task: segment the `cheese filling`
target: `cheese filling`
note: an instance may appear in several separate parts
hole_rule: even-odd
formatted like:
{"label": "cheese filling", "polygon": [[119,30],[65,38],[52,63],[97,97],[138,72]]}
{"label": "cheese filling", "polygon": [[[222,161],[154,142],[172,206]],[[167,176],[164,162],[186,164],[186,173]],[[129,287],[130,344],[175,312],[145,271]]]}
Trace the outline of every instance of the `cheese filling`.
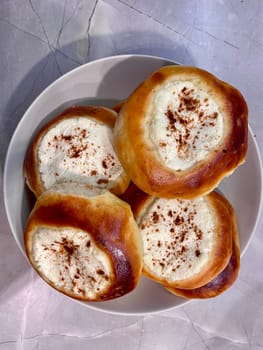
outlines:
{"label": "cheese filling", "polygon": [[62,120],[44,135],[39,146],[38,151],[39,167],[41,178],[45,188],[49,188],[56,183],[69,181],[88,184],[102,188],[109,188],[110,183],[118,178],[123,171],[122,167],[113,148],[112,143],[113,133],[111,128],[106,125],[85,117],[80,117]]}
{"label": "cheese filling", "polygon": [[207,204],[204,199],[200,197],[193,200],[163,199],[156,199],[142,220],[139,224],[143,238],[144,250],[144,264],[156,275],[174,282],[178,280],[184,280],[200,272],[210,258],[214,242],[215,225]]}
{"label": "cheese filling", "polygon": [[111,264],[106,254],[98,248],[90,236],[86,232],[70,229],[40,228],[33,234],[32,249],[32,255],[36,265],[40,272],[50,281],[59,288],[72,293],[77,296],[84,296],[92,299],[107,289],[110,283],[110,276],[112,272],[110,269]]}
{"label": "cheese filling", "polygon": [[159,155],[166,165],[168,167],[174,170],[184,170],[192,166],[197,162],[203,159],[213,150],[219,145],[223,135],[223,118],[215,101],[209,94],[209,92],[196,87],[192,82],[169,81],[154,93],[149,115],[151,119],[149,131],[149,136],[158,151]]}

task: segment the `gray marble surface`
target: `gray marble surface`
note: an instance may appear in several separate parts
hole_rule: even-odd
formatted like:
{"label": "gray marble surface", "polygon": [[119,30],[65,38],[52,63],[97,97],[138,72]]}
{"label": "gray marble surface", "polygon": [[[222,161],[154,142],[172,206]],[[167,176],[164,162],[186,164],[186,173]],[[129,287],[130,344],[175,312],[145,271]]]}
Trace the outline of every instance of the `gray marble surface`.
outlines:
{"label": "gray marble surface", "polygon": [[[202,67],[239,88],[248,102],[250,114],[250,124],[254,130],[261,155],[263,154],[263,124],[262,120],[263,82],[263,0],[161,0],[46,0],[0,0],[0,157],[2,169],[9,141],[19,121],[34,99],[51,83],[66,72],[91,60],[111,55],[131,53],[150,54],[172,59],[182,63]],[[232,288],[218,298],[202,301],[195,301],[180,308],[154,315],[140,316],[122,316],[106,314],[85,308],[51,289],[38,278],[18,249],[11,233],[4,211],[1,179],[0,229],[0,350],[27,349],[136,349],[140,350],[153,349],[263,349],[263,343],[263,242],[262,233],[263,225],[261,217],[252,241],[241,262],[241,270],[238,279]]]}

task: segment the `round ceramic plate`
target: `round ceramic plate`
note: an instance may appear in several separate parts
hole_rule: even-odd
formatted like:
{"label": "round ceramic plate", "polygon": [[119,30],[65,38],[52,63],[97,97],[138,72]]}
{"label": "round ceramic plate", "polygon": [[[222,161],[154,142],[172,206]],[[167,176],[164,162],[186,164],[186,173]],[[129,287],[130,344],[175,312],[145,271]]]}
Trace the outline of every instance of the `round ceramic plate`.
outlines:
{"label": "round ceramic plate", "polygon": [[[139,83],[155,70],[164,65],[175,64],[175,63],[159,57],[136,55],[124,55],[105,58],[85,64],[63,76],[47,88],[34,102],[27,111],[16,128],[8,149],[4,172],[4,198],[7,215],[12,232],[17,243],[24,254],[23,229],[35,199],[25,185],[23,174],[23,162],[27,148],[32,137],[42,125],[65,108],[73,104],[87,104],[111,106],[126,98]],[[242,255],[248,246],[253,234],[259,216],[261,201],[262,181],[261,166],[259,153],[253,133],[250,128],[249,133],[249,147],[246,163],[240,167],[229,177],[222,182],[219,188],[232,204],[236,211],[240,234],[240,246]],[[188,300],[172,295],[161,286],[146,278],[142,277],[138,287],[131,293],[113,301],[93,303],[80,302],[85,306],[108,312],[128,315],[154,313],[184,305]]]}

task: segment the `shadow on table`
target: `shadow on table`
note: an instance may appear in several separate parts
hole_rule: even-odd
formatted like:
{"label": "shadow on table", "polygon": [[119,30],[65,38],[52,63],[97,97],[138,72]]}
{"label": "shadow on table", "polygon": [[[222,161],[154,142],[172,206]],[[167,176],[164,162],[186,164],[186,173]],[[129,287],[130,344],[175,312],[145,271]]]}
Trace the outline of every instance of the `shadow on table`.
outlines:
{"label": "shadow on table", "polygon": [[[81,40],[72,43],[57,50],[52,51],[45,57],[35,64],[30,71],[26,73],[24,77],[11,96],[4,110],[4,114],[3,122],[6,126],[6,133],[5,137],[4,148],[1,152],[1,159],[0,160],[3,164],[7,149],[13,133],[17,125],[30,105],[44,89],[63,74],[81,65],[102,55],[98,54],[90,45],[91,50],[87,53],[87,57],[82,62],[75,57],[74,54],[81,43]],[[103,52],[104,56],[127,54],[153,55],[162,57],[182,63],[195,65],[193,60],[187,51],[185,47],[180,46],[175,42],[153,32],[141,33],[136,31],[128,33],[129,38],[134,37],[136,40],[133,48],[121,47],[115,50],[112,48]],[[113,81],[116,70],[122,70],[122,63],[112,68],[105,77],[104,83],[99,86],[98,95],[107,97],[107,91],[105,82]],[[94,43],[96,48],[100,48],[104,46],[106,42],[111,42],[114,38],[110,36],[96,36],[89,39],[91,44]],[[3,269],[2,274],[2,280],[10,281],[11,284],[16,278],[21,278],[21,272],[18,268],[17,273],[14,269],[12,276],[12,281],[4,276],[10,273],[8,269]],[[2,261],[6,261],[7,265],[11,255],[17,255],[17,250],[14,240],[13,251],[3,252]],[[8,283],[0,283],[0,296],[9,287]],[[148,48],[141,48],[139,43],[141,38],[145,41],[149,38]],[[117,35],[120,42],[125,43],[124,37],[128,34],[124,32]],[[32,202],[32,196],[26,192],[24,199],[30,198]],[[30,210],[33,203],[26,203]],[[125,80],[125,71],[123,71],[124,77]],[[158,41],[158,45],[154,44]]]}
{"label": "shadow on table", "polygon": [[[189,64],[194,65],[194,61],[187,49],[168,38],[157,33],[151,32],[138,32],[135,31],[127,33],[125,32],[117,34],[118,42],[122,43],[124,47],[112,48],[108,48],[110,42],[117,41],[114,35],[89,37],[91,51],[84,57],[79,58],[76,53],[81,50],[78,48],[83,45],[83,40],[79,40],[51,52],[34,65],[30,71],[26,73],[24,77],[10,97],[3,111],[3,122],[6,127],[5,134],[5,141],[0,154],[2,159],[0,159],[3,165],[8,145],[13,133],[18,123],[26,111],[32,103],[41,93],[48,86],[62,75],[85,63],[98,58],[107,56],[125,54],[130,54],[153,55],[176,61],[183,64]],[[125,39],[127,36],[131,41],[134,37],[134,47],[127,47]],[[146,48],[142,48],[140,41],[148,43]],[[94,44],[95,49],[91,49]],[[105,47],[105,50],[101,49]]]}

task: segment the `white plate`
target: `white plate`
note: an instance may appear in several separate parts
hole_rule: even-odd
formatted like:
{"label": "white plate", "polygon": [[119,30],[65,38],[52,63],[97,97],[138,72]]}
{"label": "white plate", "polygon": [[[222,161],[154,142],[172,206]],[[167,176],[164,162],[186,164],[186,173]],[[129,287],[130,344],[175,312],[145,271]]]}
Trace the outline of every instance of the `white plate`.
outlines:
{"label": "white plate", "polygon": [[[25,256],[25,251],[23,239],[23,228],[29,213],[34,203],[34,197],[26,187],[23,176],[23,162],[26,150],[32,137],[43,124],[66,107],[74,103],[80,104],[84,103],[111,106],[117,102],[126,98],[132,90],[152,72],[161,66],[175,63],[159,57],[136,55],[123,55],[101,59],[84,65],[63,76],[48,87],[33,103],[22,118],[13,135],[7,154],[4,172],[4,198],[7,215],[12,232],[17,243]],[[253,134],[250,128],[249,133],[249,148],[246,163],[220,184],[220,189],[233,205],[236,211],[240,234],[240,244],[242,255],[248,246],[253,234],[259,216],[262,194],[262,180],[260,156]],[[153,313],[184,305],[186,300],[172,295],[159,285],[143,277],[141,282],[134,292],[113,301],[94,303],[80,302],[85,306],[108,312],[128,315]]]}

